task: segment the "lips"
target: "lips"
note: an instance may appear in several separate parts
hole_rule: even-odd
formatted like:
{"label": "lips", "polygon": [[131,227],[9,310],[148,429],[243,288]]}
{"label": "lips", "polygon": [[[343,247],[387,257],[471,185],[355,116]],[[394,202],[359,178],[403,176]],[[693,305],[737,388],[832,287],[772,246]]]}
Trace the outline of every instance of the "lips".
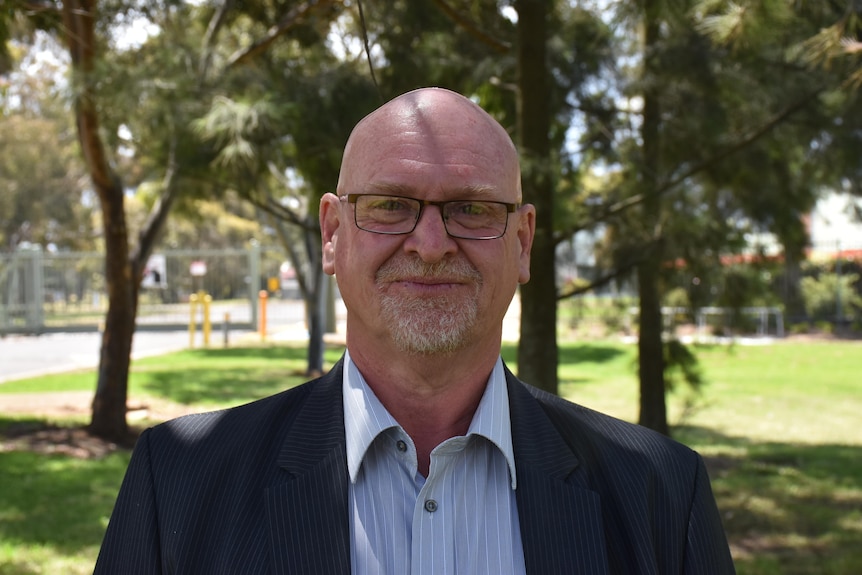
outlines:
{"label": "lips", "polygon": [[437,286],[451,286],[481,283],[481,275],[470,263],[462,259],[441,261],[429,264],[420,260],[405,258],[400,258],[386,262],[378,271],[376,275],[377,282],[381,284],[407,284],[432,287]]}

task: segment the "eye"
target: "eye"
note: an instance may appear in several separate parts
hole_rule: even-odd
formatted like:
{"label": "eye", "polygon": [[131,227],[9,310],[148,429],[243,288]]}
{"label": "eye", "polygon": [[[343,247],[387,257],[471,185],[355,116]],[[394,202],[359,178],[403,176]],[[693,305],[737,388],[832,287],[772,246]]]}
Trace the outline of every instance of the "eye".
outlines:
{"label": "eye", "polygon": [[477,217],[483,217],[487,216],[493,212],[493,205],[485,202],[475,202],[465,201],[452,204],[451,205],[452,214],[456,216]]}
{"label": "eye", "polygon": [[367,209],[376,211],[385,212],[411,211],[415,209],[412,201],[406,198],[393,197],[387,196],[370,197],[367,201]]}

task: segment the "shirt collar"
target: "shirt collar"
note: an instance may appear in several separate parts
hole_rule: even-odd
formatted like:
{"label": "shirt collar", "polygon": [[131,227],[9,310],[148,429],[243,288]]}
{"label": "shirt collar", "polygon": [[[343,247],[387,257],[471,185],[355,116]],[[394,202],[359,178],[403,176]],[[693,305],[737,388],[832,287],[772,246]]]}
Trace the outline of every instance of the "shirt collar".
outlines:
{"label": "shirt collar", "polygon": [[[379,434],[391,428],[400,428],[399,424],[378,399],[346,351],[343,374],[343,397],[345,425],[347,465],[351,482],[355,482],[365,455],[369,447]],[[467,432],[467,436],[478,435],[490,441],[505,457],[509,468],[512,489],[516,489],[516,472],[511,433],[510,409],[502,359],[498,357],[479,404]]]}

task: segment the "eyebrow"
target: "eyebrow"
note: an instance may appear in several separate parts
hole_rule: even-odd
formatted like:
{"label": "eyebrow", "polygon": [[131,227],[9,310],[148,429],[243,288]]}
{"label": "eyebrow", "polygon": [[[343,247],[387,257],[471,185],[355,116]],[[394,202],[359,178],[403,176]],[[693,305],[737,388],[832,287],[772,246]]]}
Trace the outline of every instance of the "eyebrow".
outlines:
{"label": "eyebrow", "polygon": [[[416,195],[416,189],[412,186],[395,183],[383,182],[369,184],[363,191],[367,193],[413,197]],[[469,198],[482,199],[491,195],[491,200],[497,189],[491,186],[481,185],[470,185],[459,188],[457,194],[452,195],[457,198]]]}

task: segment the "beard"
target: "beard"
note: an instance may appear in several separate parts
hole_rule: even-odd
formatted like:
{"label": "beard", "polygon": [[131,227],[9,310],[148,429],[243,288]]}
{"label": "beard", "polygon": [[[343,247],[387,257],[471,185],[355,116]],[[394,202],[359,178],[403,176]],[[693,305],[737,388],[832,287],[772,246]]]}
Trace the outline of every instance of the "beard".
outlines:
{"label": "beard", "polygon": [[418,259],[400,258],[388,262],[377,271],[376,280],[379,290],[391,282],[410,277],[435,278],[464,282],[471,287],[471,294],[466,297],[461,292],[450,296],[426,297],[395,295],[381,289],[381,317],[389,327],[395,343],[399,350],[410,354],[425,355],[450,354],[466,345],[477,321],[479,310],[479,295],[482,284],[481,275],[470,263],[462,259],[427,264]]}

